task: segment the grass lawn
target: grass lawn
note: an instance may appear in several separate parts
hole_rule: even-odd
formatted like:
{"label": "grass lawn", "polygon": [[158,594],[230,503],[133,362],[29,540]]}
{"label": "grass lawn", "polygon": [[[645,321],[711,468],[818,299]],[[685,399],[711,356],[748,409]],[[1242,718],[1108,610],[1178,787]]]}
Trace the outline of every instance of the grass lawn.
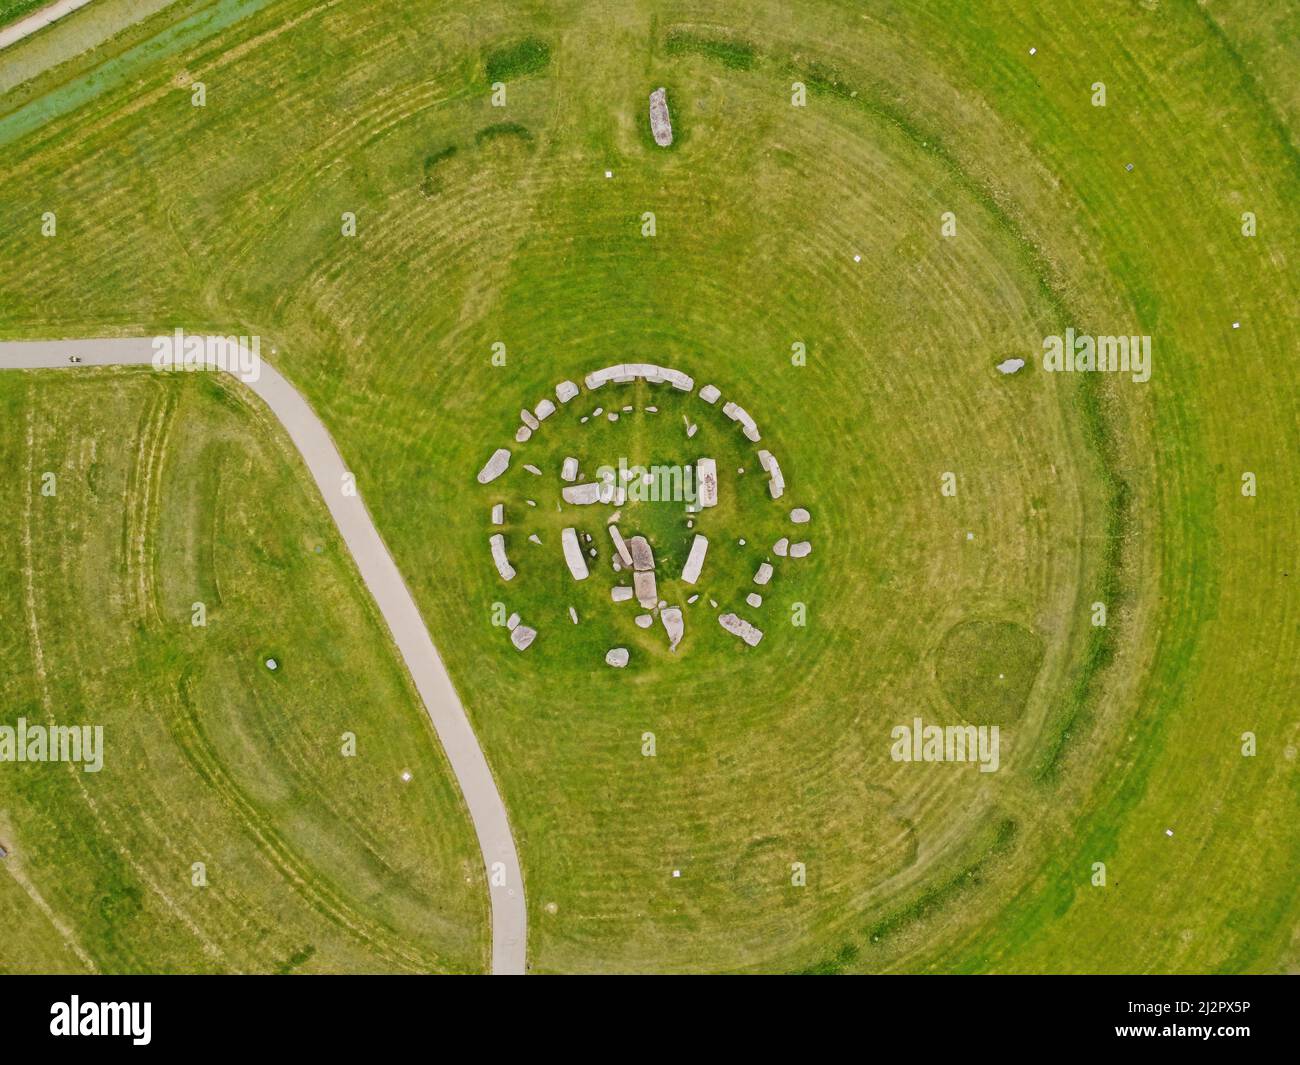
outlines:
{"label": "grass lawn", "polygon": [[[307,493],[297,455],[266,412],[213,378],[162,378],[147,372],[0,374],[4,479],[0,522],[8,549],[1,560],[4,723],[98,724],[104,731],[103,769],[96,773],[56,763],[4,763],[0,778],[0,842],[11,852],[0,871],[0,907],[7,932],[0,971],[475,971],[486,965],[485,894],[478,847],[427,719],[319,499]],[[343,756],[347,732],[355,737],[355,757]],[[206,886],[196,886],[194,863],[202,863]]]}
{"label": "grass lawn", "polygon": [[[1292,53],[1250,46],[1286,25],[1265,3],[923,3],[867,9],[808,0],[734,7],[706,0],[568,6],[359,4],[328,7],[282,0],[158,16],[120,46],[1,99],[0,335],[20,337],[187,329],[255,333],[328,424],[421,607],[502,786],[528,881],[531,964],[536,971],[1275,971],[1296,967],[1297,541],[1297,245],[1289,212],[1299,196]],[[708,453],[726,476],[723,505],[688,530],[681,507],[640,503],[622,529],[648,531],[671,572],[699,530],[713,541],[682,646],[669,656],[661,629],[636,629],[631,604],[611,604],[606,511],[556,510],[561,460],[687,463]],[[718,411],[660,386],[614,384],[564,405],[525,446],[512,443],[520,415],[564,380],[622,360],[664,363],[713,384],[752,413],[786,474],[786,499],[770,502],[753,448]],[[1152,380],[1042,372],[1042,338],[1065,332],[1153,336]],[[914,721],[1001,725],[1001,769],[890,760],[890,729]],[[810,509],[811,557],[781,561],[760,609],[743,608],[743,592],[796,505]],[[321,612],[249,576],[275,631],[306,634]],[[591,580],[575,586],[560,558],[559,530],[570,524],[599,542]],[[490,505],[504,499],[516,582],[500,582],[487,551]],[[122,639],[119,619],[76,600],[48,623],[71,640],[83,618]],[[657,149],[647,126],[647,96],[666,86],[675,144]],[[720,630],[708,596],[765,629],[752,650]],[[540,632],[522,655],[492,621],[499,602]],[[485,489],[473,476],[498,445],[516,452],[508,474]],[[136,964],[175,964],[176,941],[158,932],[142,943]],[[457,957],[470,964],[482,913],[465,898]],[[33,378],[11,404],[20,425],[47,385]],[[268,749],[252,728],[240,734],[251,767]],[[125,665],[122,693],[161,673]],[[625,671],[602,664],[616,644],[634,655]],[[30,641],[18,617],[4,635],[20,652]],[[616,424],[581,416],[634,405]],[[994,368],[1011,355],[1029,360],[1014,377]],[[300,674],[290,654],[276,691]],[[87,574],[83,598],[109,578]]]}

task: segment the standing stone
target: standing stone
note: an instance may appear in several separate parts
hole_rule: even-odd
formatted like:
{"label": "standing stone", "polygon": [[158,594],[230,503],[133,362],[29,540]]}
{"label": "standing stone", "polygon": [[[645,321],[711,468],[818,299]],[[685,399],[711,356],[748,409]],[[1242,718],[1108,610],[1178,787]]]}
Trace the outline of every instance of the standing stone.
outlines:
{"label": "standing stone", "polygon": [[627,648],[617,647],[608,651],[605,657],[606,664],[615,668],[622,668],[627,665],[630,657]]}
{"label": "standing stone", "polygon": [[652,550],[645,537],[637,535],[628,542],[634,568],[638,571],[644,571],[653,570],[655,565]]}
{"label": "standing stone", "polygon": [[531,627],[520,625],[511,632],[511,641],[518,650],[522,651],[528,648],[533,642],[537,635],[537,631]]}
{"label": "standing stone", "polygon": [[711,458],[699,458],[696,464],[696,485],[700,506],[705,508],[714,507],[718,502],[718,487],[716,461]]}

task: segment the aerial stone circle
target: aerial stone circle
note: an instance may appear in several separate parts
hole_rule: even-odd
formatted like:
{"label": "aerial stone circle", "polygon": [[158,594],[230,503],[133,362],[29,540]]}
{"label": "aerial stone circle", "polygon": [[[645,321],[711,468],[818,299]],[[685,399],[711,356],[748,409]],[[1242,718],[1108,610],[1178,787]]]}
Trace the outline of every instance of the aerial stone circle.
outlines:
{"label": "aerial stone circle", "polygon": [[[616,581],[610,589],[611,603],[637,605],[641,612],[629,617],[636,626],[649,629],[657,618],[663,628],[670,653],[687,637],[684,607],[661,597],[661,583],[692,606],[701,600],[701,593],[679,586],[697,586],[703,575],[710,544],[708,536],[696,531],[680,574],[673,576],[656,567],[653,544],[639,531],[625,536],[619,525],[629,486],[609,467],[595,480],[582,480],[580,457],[568,455],[557,472],[561,486],[556,508],[601,506],[613,508],[606,520],[608,561],[612,574],[630,573],[632,585]],[[609,384],[625,384],[643,380],[689,394],[695,391],[695,379],[680,370],[648,363],[627,363],[608,366],[584,375],[583,385],[593,393]],[[559,566],[561,559],[575,582],[588,580],[601,551],[591,535],[567,525],[560,534],[560,554],[547,559]],[[525,446],[558,409],[581,396],[582,389],[569,379],[555,385],[555,400],[545,396],[531,408],[522,408],[514,443]],[[718,503],[721,488],[716,459],[701,455],[693,465],[696,498],[685,506],[688,530]],[[757,647],[765,633],[756,623],[732,609],[721,609],[712,594],[707,600],[721,627],[748,646]],[[752,576],[753,587],[730,593],[743,600],[751,612],[760,608],[764,599],[757,589],[766,590],[780,564],[765,558]],[[497,531],[488,536],[491,557],[501,582],[512,582],[519,573],[510,558],[505,532]],[[773,502],[784,498],[786,484],[779,461],[771,451],[760,447],[756,453]],[[497,482],[509,470],[513,454],[508,446],[496,448],[476,477],[482,486]],[[762,438],[754,418],[736,402],[727,401],[720,408],[724,417],[739,426],[746,440],[758,445]],[[537,639],[539,630],[511,612],[506,624],[513,646],[523,652]],[[784,535],[769,549],[775,559],[801,559],[812,553],[811,540],[794,542]],[[612,422],[636,411],[626,404],[619,412],[598,406],[578,420],[581,426],[604,415]],[[706,383],[696,395],[706,408],[717,411],[722,390]],[[631,655],[625,647],[610,646],[604,661],[614,668],[625,668]],[[497,499],[491,506],[491,526],[505,526],[507,501]],[[801,526],[812,519],[808,510],[799,506],[789,513],[790,522]],[[700,426],[686,417],[685,438],[694,438]],[[545,472],[529,462],[521,465],[532,476],[547,477]],[[582,623],[577,610],[569,604],[566,614],[573,625]],[[545,546],[535,531],[525,537],[535,545]],[[524,505],[537,508],[537,500],[525,497]],[[658,406],[647,405],[643,412],[657,414]]]}

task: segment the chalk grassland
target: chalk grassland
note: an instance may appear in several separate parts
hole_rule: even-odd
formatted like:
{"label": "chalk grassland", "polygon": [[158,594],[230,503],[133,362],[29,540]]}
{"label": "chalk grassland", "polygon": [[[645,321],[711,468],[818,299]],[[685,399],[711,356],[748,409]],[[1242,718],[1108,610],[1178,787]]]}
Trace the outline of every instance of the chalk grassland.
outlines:
{"label": "chalk grassland", "polygon": [[[215,379],[98,372],[0,375],[3,543],[0,702],[5,722],[103,725],[104,769],[92,774],[66,764],[0,764],[0,841],[12,852],[0,867],[0,971],[203,972],[481,971],[486,965],[485,891],[476,843],[429,724],[319,500],[309,491],[295,452],[263,411]],[[205,603],[207,627],[191,626],[194,602]],[[343,733],[356,734],[356,758],[342,757]],[[205,864],[207,887],[192,886],[194,862]],[[55,474],[53,496],[40,494],[45,472]]]}
{"label": "chalk grassland", "polygon": [[[1048,20],[1007,4],[934,4],[873,16],[826,4],[754,5],[736,30],[733,7],[694,3],[527,13],[491,3],[429,12],[394,3],[345,9],[274,3],[159,63],[140,58],[130,90],[108,87],[85,111],[9,144],[15,177],[0,194],[0,289],[0,332],[15,335],[200,328],[261,332],[332,430],[426,616],[505,791],[529,884],[531,964],[544,970],[1273,970],[1294,964],[1295,780],[1295,367],[1280,355],[1295,328],[1294,240],[1282,222],[1298,191],[1294,160],[1267,108],[1206,14],[1186,5],[1060,4]],[[768,631],[756,651],[724,638],[708,608],[687,608],[687,640],[672,659],[592,582],[576,589],[562,567],[554,502],[562,456],[613,462],[623,450],[643,461],[684,461],[712,451],[747,507],[720,513],[701,588]],[[762,609],[744,609],[739,596],[781,521],[735,428],[694,398],[664,400],[665,391],[610,385],[550,418],[501,483],[482,489],[472,475],[555,382],[628,357],[676,365],[749,408],[787,473],[789,504],[811,508],[812,557],[782,565]],[[1005,671],[1030,692],[1023,707],[1004,708],[1002,769],[890,762],[893,725],[962,721],[939,649],[968,623],[1011,623],[1037,635]],[[1035,368],[1041,338],[1069,326],[1098,333],[1153,333],[1156,365],[1149,385],[1052,377]],[[521,577],[503,586],[486,553],[491,503],[537,497],[537,515],[513,505],[506,534]],[[667,86],[676,141],[657,151],[645,123],[647,92]],[[490,621],[499,601],[542,632],[522,656]],[[657,402],[663,414],[579,425],[592,407]],[[997,643],[963,650],[980,684],[991,684]],[[600,661],[616,643],[633,648],[633,665],[617,674]],[[0,113],[0,140],[31,125],[33,111]],[[507,107],[489,106],[489,70],[506,74]],[[686,544],[680,513],[645,519]],[[992,369],[1010,354],[1031,359],[1014,379]],[[1245,33],[1264,17],[1235,4],[1233,24]],[[41,211],[58,211],[59,237],[39,237]],[[1258,238],[1239,236],[1243,210],[1262,219]],[[1254,500],[1238,492],[1244,469],[1265,486]],[[208,85],[208,107],[190,107],[191,79]],[[1093,81],[1107,81],[1110,105],[1089,106]],[[808,107],[790,107],[791,81],[809,86]],[[689,445],[680,430],[683,409],[703,427]],[[341,212],[357,212],[359,236],[340,236]],[[1253,761],[1238,753],[1245,730],[1261,739]],[[957,497],[939,495],[942,472],[958,474]],[[1105,630],[1089,624],[1096,600],[1110,607]],[[958,216],[957,238],[938,236],[946,210]],[[808,604],[807,627],[788,623],[794,601]],[[790,366],[792,342],[807,344],[808,366]],[[791,863],[807,864],[808,886],[791,886]],[[640,236],[643,212],[656,213],[657,236]],[[489,365],[494,342],[507,345],[507,366]],[[1088,884],[1100,860],[1109,886]]]}

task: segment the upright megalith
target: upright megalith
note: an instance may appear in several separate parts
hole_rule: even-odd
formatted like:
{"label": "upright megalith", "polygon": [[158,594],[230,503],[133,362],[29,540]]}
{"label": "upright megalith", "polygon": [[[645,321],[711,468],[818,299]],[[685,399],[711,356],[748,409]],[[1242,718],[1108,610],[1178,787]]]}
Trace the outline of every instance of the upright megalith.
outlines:
{"label": "upright megalith", "polygon": [[696,464],[696,487],[700,506],[706,508],[715,507],[718,502],[718,485],[716,461],[711,458],[699,458]]}
{"label": "upright megalith", "polygon": [[628,543],[634,568],[638,571],[648,571],[653,570],[655,565],[652,550],[646,538],[640,535],[632,537]]}

